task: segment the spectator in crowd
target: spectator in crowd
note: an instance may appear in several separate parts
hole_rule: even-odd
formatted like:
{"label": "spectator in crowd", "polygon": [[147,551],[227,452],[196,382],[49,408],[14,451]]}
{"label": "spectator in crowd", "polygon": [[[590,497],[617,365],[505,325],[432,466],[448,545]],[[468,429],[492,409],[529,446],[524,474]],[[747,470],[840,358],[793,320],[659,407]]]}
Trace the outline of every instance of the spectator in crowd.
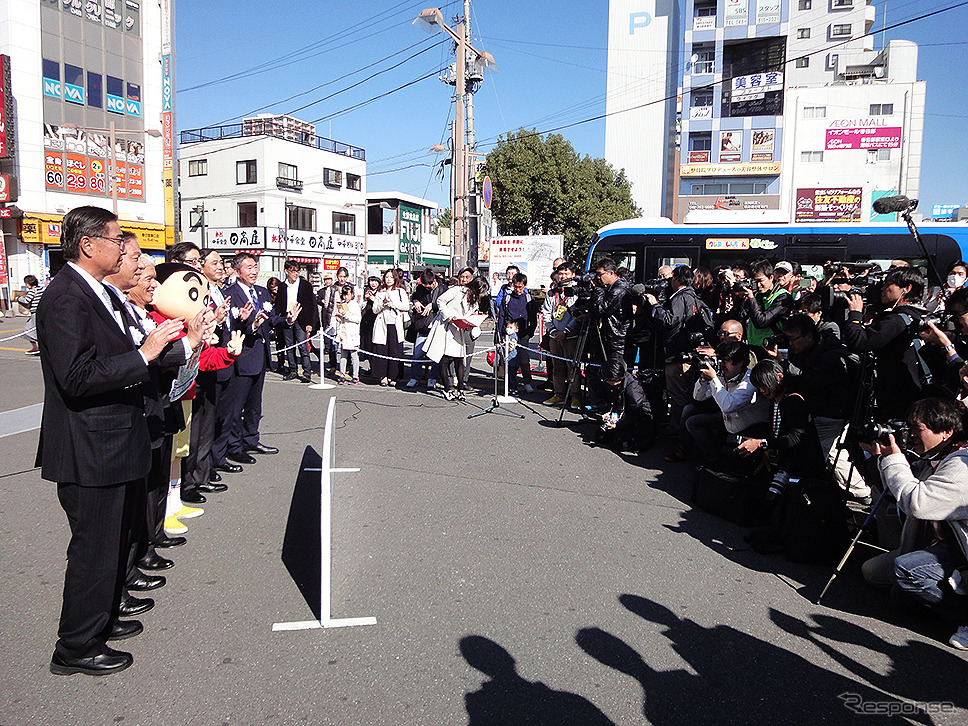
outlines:
{"label": "spectator in crowd", "polygon": [[889,270],[880,291],[880,301],[884,309],[877,314],[869,325],[864,323],[865,300],[859,294],[847,295],[848,317],[842,329],[842,337],[849,350],[855,353],[874,353],[874,368],[876,373],[874,384],[877,414],[881,420],[905,417],[911,402],[918,399],[923,385],[923,375],[917,351],[912,345],[922,315],[916,305],[924,293],[924,279],[918,268],[904,267]]}
{"label": "spectator in crowd", "polygon": [[[568,382],[573,376],[573,360],[575,356],[580,323],[571,313],[571,309],[576,299],[576,294],[568,294],[575,289],[576,270],[571,263],[563,262],[556,269],[557,282],[547,295],[542,307],[542,314],[549,339],[550,354],[568,360],[556,360],[553,369],[553,395],[543,403],[547,405],[563,404],[567,402]],[[573,404],[579,404],[581,400],[574,400]]]}
{"label": "spectator in crowd", "polygon": [[183,241],[174,244],[166,250],[166,262],[179,262],[190,266],[199,270],[201,269],[201,251],[199,247],[190,241]]}
{"label": "spectator in crowd", "polygon": [[716,311],[720,303],[720,289],[717,283],[709,269],[705,267],[697,267],[694,271],[694,280],[692,286],[699,297],[707,306],[710,310]]}
{"label": "spectator in crowd", "polygon": [[815,324],[822,341],[836,340],[840,341],[840,326],[834,322],[823,318],[823,307],[821,295],[815,292],[811,292],[802,296],[797,302],[797,309],[802,313],[807,315]]}
{"label": "spectator in crowd", "polygon": [[[340,374],[339,385],[349,384],[354,385],[359,385],[359,359],[361,308],[355,297],[355,291],[351,285],[345,285],[341,292],[341,300],[337,305],[334,311],[334,317],[337,327],[337,339],[339,346],[339,368]],[[351,375],[347,370],[349,364]]]}
{"label": "spectator in crowd", "polygon": [[699,451],[702,460],[707,463],[718,460],[729,435],[730,442],[734,448],[745,438],[766,438],[771,411],[770,402],[765,396],[757,392],[750,379],[750,368],[751,353],[747,344],[734,340],[727,340],[718,345],[715,351],[720,367],[719,371],[708,363],[699,369],[699,377],[693,389],[693,398],[697,401],[713,400],[717,408],[716,412],[687,415],[684,420],[684,427]]}
{"label": "spectator in crowd", "polygon": [[413,313],[410,326],[406,334],[414,344],[410,379],[405,386],[413,389],[427,372],[427,389],[432,390],[436,383],[438,366],[424,362],[424,345],[431,325],[438,312],[437,300],[446,289],[444,285],[438,281],[432,269],[425,269],[421,274],[418,284],[412,296]]}
{"label": "spectator in crowd", "polygon": [[40,286],[36,276],[29,274],[24,277],[24,281],[27,291],[17,299],[17,303],[30,314],[24,326],[24,337],[31,343],[31,347],[25,354],[29,356],[39,356],[36,333],[36,311],[42,297],[44,288]]}
{"label": "spectator in crowd", "polygon": [[320,321],[317,307],[315,303],[311,284],[301,276],[299,264],[293,260],[287,260],[284,265],[286,281],[274,301],[276,315],[281,318],[287,316],[290,310],[299,305],[299,315],[290,323],[285,323],[276,328],[280,332],[281,348],[285,349],[286,370],[284,380],[291,380],[297,377],[297,367],[296,358],[298,353],[303,368],[299,380],[305,383],[311,383],[312,369],[309,348],[309,341],[315,331],[319,329]]}
{"label": "spectator in crowd", "polygon": [[[276,357],[274,362],[270,356],[269,369],[278,374],[285,376],[288,370],[286,366],[286,361],[287,355],[282,350],[284,346],[283,341],[283,332],[288,326],[284,324],[272,327],[271,337],[275,342],[276,346]],[[270,301],[274,307],[278,299],[281,282],[279,278],[272,276],[266,282],[266,288],[269,294]],[[294,372],[292,378],[296,377]]]}
{"label": "spectator in crowd", "polygon": [[788,263],[779,263],[775,269],[768,260],[762,260],[753,264],[752,270],[757,292],[745,288],[744,293],[746,297],[744,308],[748,320],[747,329],[747,341],[756,355],[766,339],[780,332],[782,319],[793,310],[794,300],[787,288],[793,275],[792,266]]}
{"label": "spectator in crowd", "polygon": [[665,279],[667,280],[672,278],[673,271],[673,267],[669,265],[663,265],[658,268],[657,273],[657,279]]}
{"label": "spectator in crowd", "polygon": [[[505,271],[505,282],[503,283],[494,300],[495,309],[498,315],[503,303],[504,296],[508,294],[512,287],[513,277],[521,272],[517,265],[508,265]],[[495,335],[496,343],[500,338],[500,329],[496,326]],[[494,319],[497,320],[497,314]]]}
{"label": "spectator in crowd", "polygon": [[478,311],[482,299],[487,292],[487,282],[481,278],[472,278],[464,284],[449,286],[437,301],[439,311],[429,330],[425,348],[426,356],[440,365],[440,373],[444,388],[444,395],[447,400],[464,400],[464,391],[467,387],[464,369],[468,363],[468,357],[472,353],[473,341],[480,333],[480,329],[457,324]]}
{"label": "spectator in crowd", "polygon": [[511,290],[504,294],[499,310],[497,326],[503,340],[507,327],[512,324],[516,325],[518,347],[516,355],[512,357],[508,364],[509,387],[514,391],[517,387],[517,373],[520,368],[524,391],[530,393],[534,391],[530,360],[530,353],[527,349],[531,344],[531,339],[537,327],[539,304],[530,294],[527,288],[527,276],[522,273],[516,273],[511,280]]}
{"label": "spectator in crowd", "polygon": [[379,379],[381,386],[388,387],[398,379],[401,368],[399,360],[404,354],[404,321],[410,310],[410,301],[405,289],[402,277],[396,269],[390,269],[383,274],[383,287],[374,295],[373,310],[375,317],[372,340],[375,354],[372,364],[373,376]]}
{"label": "spectator in crowd", "polygon": [[[919,457],[912,467],[892,434],[887,441],[861,445],[869,452],[880,456],[878,467],[882,480],[909,518],[905,523],[902,547],[894,560],[892,598],[900,605],[914,605],[929,609],[954,625],[956,629],[948,642],[955,648],[968,651],[968,585],[963,574],[968,563],[968,451],[958,443],[961,426],[960,414],[952,402],[930,397],[915,403],[908,418],[915,452]],[[933,537],[927,546],[918,547],[914,544],[919,521],[930,522]],[[878,562],[868,562],[864,569],[872,575]],[[889,553],[882,561],[896,553]]]}
{"label": "spectator in crowd", "polygon": [[933,312],[944,307],[945,301],[956,291],[965,287],[968,282],[968,263],[960,259],[952,265],[949,270],[944,285],[940,286],[928,302],[925,307],[928,312]]}
{"label": "spectator in crowd", "polygon": [[505,284],[506,280],[502,278],[499,272],[495,270],[492,274],[492,279],[489,294],[490,298],[489,302],[491,318],[496,321],[497,319],[497,300]]}
{"label": "spectator in crowd", "polygon": [[[366,358],[365,352],[372,352],[372,334],[376,315],[373,311],[373,305],[376,293],[378,292],[382,284],[380,278],[376,276],[371,276],[367,278],[365,287],[362,295],[361,348],[364,352],[363,359]],[[372,358],[370,364],[370,375],[372,375]]]}
{"label": "spectator in crowd", "polygon": [[[341,266],[337,271],[335,285],[330,277],[327,285],[324,277],[324,287],[317,291],[316,301],[320,308],[320,321],[324,336],[321,344],[326,351],[329,362],[330,370],[334,378],[339,378],[338,370],[337,349],[335,338],[335,326],[332,318],[334,309],[340,298],[340,291],[348,283],[349,275],[347,268]],[[320,359],[320,377],[324,379],[324,365],[321,354]]]}

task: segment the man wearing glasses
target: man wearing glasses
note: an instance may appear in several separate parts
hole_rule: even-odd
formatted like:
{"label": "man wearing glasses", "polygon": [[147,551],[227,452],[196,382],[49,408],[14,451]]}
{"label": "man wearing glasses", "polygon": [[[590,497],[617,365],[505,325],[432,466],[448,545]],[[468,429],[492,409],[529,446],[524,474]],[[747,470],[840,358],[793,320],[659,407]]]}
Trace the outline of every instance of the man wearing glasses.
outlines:
{"label": "man wearing glasses", "polygon": [[101,280],[121,269],[123,236],[115,215],[98,207],[78,207],[64,216],[61,243],[66,264],[49,285],[37,310],[37,331],[45,390],[45,396],[37,460],[43,478],[57,483],[58,499],[67,516],[71,531],[58,638],[49,668],[55,675],[104,675],[126,669],[133,661],[131,654],[108,648],[107,641],[136,636],[143,628],[137,621],[117,621],[123,579],[121,553],[126,552],[138,497],[151,463],[151,447],[140,386],[149,382],[148,366],[185,327],[182,318],[165,321],[148,334],[138,348],[131,337],[120,302],[107,291]]}

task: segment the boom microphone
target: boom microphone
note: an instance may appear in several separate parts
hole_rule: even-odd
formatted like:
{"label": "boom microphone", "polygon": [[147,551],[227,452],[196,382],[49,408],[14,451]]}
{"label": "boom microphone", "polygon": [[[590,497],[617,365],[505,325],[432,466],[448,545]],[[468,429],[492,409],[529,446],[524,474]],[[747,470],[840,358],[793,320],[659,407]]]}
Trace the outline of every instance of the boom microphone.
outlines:
{"label": "boom microphone", "polygon": [[912,200],[903,195],[896,195],[894,196],[882,197],[874,201],[872,206],[875,212],[879,214],[883,214],[902,213],[911,211],[917,207],[918,199]]}

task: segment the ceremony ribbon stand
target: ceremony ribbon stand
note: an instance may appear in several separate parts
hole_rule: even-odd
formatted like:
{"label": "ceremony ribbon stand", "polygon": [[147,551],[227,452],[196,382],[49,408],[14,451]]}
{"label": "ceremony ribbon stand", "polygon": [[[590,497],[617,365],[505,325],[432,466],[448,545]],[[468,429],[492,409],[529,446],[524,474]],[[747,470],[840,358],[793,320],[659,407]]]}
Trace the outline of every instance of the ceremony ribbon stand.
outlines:
{"label": "ceremony ribbon stand", "polygon": [[360,472],[360,468],[332,468],[334,449],[333,430],[336,399],[334,395],[329,402],[324,431],[324,439],[321,456],[320,479],[320,620],[316,620],[273,624],[272,631],[283,631],[375,625],[377,621],[374,617],[368,617],[333,619],[331,615],[331,571],[332,549],[331,537],[332,501],[332,473]]}
{"label": "ceremony ribbon stand", "polygon": [[505,374],[503,397],[498,392],[498,361],[496,355],[493,366],[494,384],[494,391],[491,405],[467,417],[469,419],[500,410],[522,419],[526,417],[508,408],[503,404],[520,404],[537,415],[541,415],[518,398],[510,395],[509,388],[509,360],[511,348],[510,343],[510,336],[505,336],[503,346]]}
{"label": "ceremony ribbon stand", "polygon": [[324,373],[325,375],[325,363],[324,361],[326,354],[325,346],[328,342],[324,332],[321,328],[319,332],[320,343],[319,347],[320,357],[320,382],[308,385],[308,388],[314,390],[326,390],[335,388],[335,385],[325,382]]}

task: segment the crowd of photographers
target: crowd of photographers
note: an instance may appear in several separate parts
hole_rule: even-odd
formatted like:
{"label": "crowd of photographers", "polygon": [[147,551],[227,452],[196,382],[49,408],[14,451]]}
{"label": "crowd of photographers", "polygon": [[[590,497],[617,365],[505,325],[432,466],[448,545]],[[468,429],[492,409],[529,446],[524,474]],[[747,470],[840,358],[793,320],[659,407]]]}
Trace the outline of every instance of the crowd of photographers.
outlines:
{"label": "crowd of photographers", "polygon": [[607,258],[596,261],[583,279],[568,262],[558,267],[543,310],[547,331],[544,346],[554,355],[597,363],[598,383],[579,385],[571,364],[553,359],[554,395],[546,403],[583,407],[602,416],[601,439],[627,450],[650,448],[658,431],[676,439],[678,445],[665,461],[694,460],[699,466],[696,503],[745,524],[759,524],[746,538],[755,550],[784,553],[797,561],[836,563],[849,545],[848,522],[859,523],[873,508],[877,543],[885,552],[863,564],[864,576],[871,584],[888,588],[897,605],[932,612],[954,625],[951,646],[968,650],[968,454],[964,436],[968,390],[968,264],[956,262],[941,288],[927,289],[923,271],[899,259],[886,270],[871,264],[827,264],[820,279],[805,278],[798,263],[761,261],[712,270],[684,266],[660,268],[657,279],[633,286],[629,273]]}

